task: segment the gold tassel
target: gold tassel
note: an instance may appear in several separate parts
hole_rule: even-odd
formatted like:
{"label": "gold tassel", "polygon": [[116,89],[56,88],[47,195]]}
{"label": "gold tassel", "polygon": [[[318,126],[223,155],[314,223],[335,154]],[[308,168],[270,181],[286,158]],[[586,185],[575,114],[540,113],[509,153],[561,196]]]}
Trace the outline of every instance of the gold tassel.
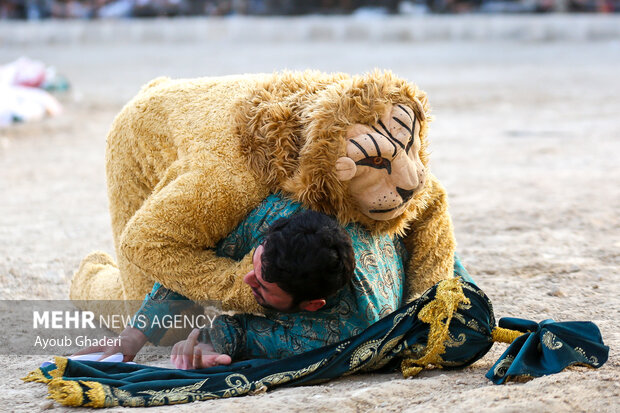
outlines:
{"label": "gold tassel", "polygon": [[407,378],[415,376],[423,370],[423,368],[418,366],[415,366],[414,363],[413,359],[409,358],[410,359],[404,359],[401,364],[401,371],[403,375],[404,378]]}
{"label": "gold tassel", "polygon": [[464,295],[460,281],[457,277],[440,282],[438,285],[435,298],[423,307],[417,316],[420,320],[430,325],[427,344],[423,356],[417,359],[409,358],[404,359],[401,364],[401,372],[405,378],[418,374],[423,368],[430,364],[433,364],[439,367],[442,361],[441,356],[445,351],[445,342],[448,338],[450,322],[454,313],[458,308],[461,303],[469,304],[471,302]]}
{"label": "gold tassel", "polygon": [[504,328],[499,327],[495,327],[492,331],[492,338],[494,342],[499,342],[511,344],[515,339],[524,334],[524,333],[516,330],[512,330]]}
{"label": "gold tassel", "polygon": [[40,368],[35,370],[28,373],[25,377],[21,378],[24,382],[33,382],[44,383],[46,384],[52,380],[48,378],[47,379]]}
{"label": "gold tassel", "polygon": [[83,393],[82,388],[77,381],[65,380],[59,378],[55,378],[49,382],[48,387],[49,396],[48,397],[64,405],[71,406],[81,406],[83,402]]}
{"label": "gold tassel", "polygon": [[49,383],[52,379],[57,378],[61,378],[64,374],[66,367],[67,363],[67,359],[63,357],[55,357],[55,361],[56,369],[49,371],[48,374],[52,377],[50,378],[45,376],[40,368],[30,372],[24,377],[20,379],[26,382],[30,382]]}

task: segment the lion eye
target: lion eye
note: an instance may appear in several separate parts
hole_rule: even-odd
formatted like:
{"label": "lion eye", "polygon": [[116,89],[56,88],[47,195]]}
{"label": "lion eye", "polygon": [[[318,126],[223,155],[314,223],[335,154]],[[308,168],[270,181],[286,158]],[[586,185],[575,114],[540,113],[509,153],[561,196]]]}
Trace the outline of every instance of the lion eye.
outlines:
{"label": "lion eye", "polygon": [[368,166],[377,169],[386,169],[391,175],[391,161],[382,157],[378,156],[376,157],[364,158],[356,162],[356,165],[363,166]]}
{"label": "lion eye", "polygon": [[408,154],[412,146],[413,146],[415,142],[415,138],[412,134],[407,144],[404,152]]}

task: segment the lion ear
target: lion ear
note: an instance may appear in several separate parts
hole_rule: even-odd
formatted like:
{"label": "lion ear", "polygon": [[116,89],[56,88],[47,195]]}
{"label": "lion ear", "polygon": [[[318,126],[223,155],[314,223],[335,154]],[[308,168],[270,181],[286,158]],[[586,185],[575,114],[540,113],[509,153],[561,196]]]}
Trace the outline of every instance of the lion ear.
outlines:
{"label": "lion ear", "polygon": [[347,181],[351,179],[355,176],[357,168],[355,162],[351,158],[347,157],[342,157],[337,160],[335,165],[336,169],[336,175],[339,181]]}
{"label": "lion ear", "polygon": [[413,101],[416,107],[415,116],[417,118],[422,122],[426,120],[426,114],[424,108],[424,104],[422,103],[416,98],[417,99],[413,99]]}

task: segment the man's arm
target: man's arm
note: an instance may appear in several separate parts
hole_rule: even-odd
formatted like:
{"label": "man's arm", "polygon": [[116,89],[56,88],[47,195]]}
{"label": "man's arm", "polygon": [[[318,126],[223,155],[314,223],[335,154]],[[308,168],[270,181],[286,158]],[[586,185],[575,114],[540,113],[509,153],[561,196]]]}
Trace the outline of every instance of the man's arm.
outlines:
{"label": "man's arm", "polygon": [[173,317],[193,308],[196,305],[186,297],[180,294],[166,288],[159,283],[155,283],[151,292],[146,295],[142,305],[133,317],[129,327],[139,330],[151,343],[157,345],[167,332],[166,323],[161,322],[164,316],[171,316]]}
{"label": "man's arm", "polygon": [[158,317],[180,314],[185,310],[191,308],[194,304],[185,297],[164,287],[160,283],[155,283],[151,293],[147,294],[140,309],[136,312],[130,324],[119,334],[120,344],[116,345],[100,345],[87,347],[72,355],[78,355],[103,352],[99,360],[103,359],[117,353],[123,353],[123,362],[132,361],[147,341],[157,345],[167,331],[166,324],[153,322]]}
{"label": "man's arm", "polygon": [[303,313],[297,313],[291,316],[296,319],[290,323],[250,314],[222,315],[216,318],[211,329],[209,329],[209,340],[215,352],[230,355],[235,360],[258,358],[280,359],[332,344],[353,335],[359,331],[348,331],[340,325],[330,329],[328,324],[337,324],[339,320],[320,317],[305,317]]}
{"label": "man's arm", "polygon": [[[317,325],[304,328],[298,327],[303,324],[303,312],[295,315],[297,321],[289,326],[285,324],[265,317],[246,314],[238,314],[233,316],[223,315],[217,317],[213,324],[212,328],[192,331],[188,338],[175,344],[171,353],[171,362],[179,369],[193,369],[209,367],[246,359],[259,358],[280,359],[331,344],[345,338],[321,333]],[[348,336],[353,335],[342,332]]]}

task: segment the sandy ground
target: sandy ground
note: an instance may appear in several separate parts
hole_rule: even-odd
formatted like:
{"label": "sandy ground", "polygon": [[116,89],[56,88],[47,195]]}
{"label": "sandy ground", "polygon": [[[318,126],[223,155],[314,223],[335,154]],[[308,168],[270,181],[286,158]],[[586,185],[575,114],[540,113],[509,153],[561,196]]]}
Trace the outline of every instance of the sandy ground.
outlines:
{"label": "sandy ground", "polygon": [[[107,212],[103,157],[106,131],[116,112],[148,79],[160,75],[180,77],[309,68],[331,71],[363,72],[376,67],[389,69],[419,84],[429,95],[436,119],[431,129],[432,169],[448,188],[460,253],[467,268],[493,301],[497,317],[512,316],[534,319],[591,320],[597,323],[610,350],[609,362],[598,370],[577,368],[522,384],[495,386],[483,377],[505,347],[499,344],[483,359],[461,372],[427,371],[408,381],[396,374],[355,376],[322,385],[277,390],[263,395],[158,408],[167,411],[213,410],[218,411],[472,411],[481,412],[554,411],[614,412],[620,404],[620,360],[618,356],[620,317],[620,99],[620,41],[585,43],[404,43],[168,44],[7,46],[0,49],[0,63],[25,54],[56,66],[73,83],[73,91],[62,98],[66,109],[63,117],[0,130],[0,299],[67,299],[70,278],[82,257],[93,249],[113,250]],[[42,385],[22,383],[17,379],[40,363],[42,356],[0,356],[0,411],[70,410],[45,400],[45,389]],[[4,326],[4,335],[16,326]]]}

